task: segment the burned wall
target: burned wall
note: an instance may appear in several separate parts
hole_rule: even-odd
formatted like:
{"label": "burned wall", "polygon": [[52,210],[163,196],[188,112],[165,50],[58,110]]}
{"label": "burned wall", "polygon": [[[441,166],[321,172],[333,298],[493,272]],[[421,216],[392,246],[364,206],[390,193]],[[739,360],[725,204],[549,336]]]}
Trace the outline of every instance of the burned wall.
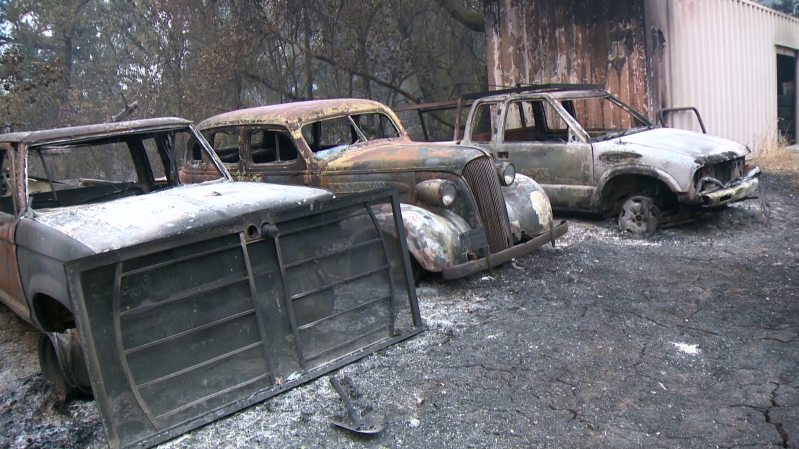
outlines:
{"label": "burned wall", "polygon": [[644,22],[644,2],[640,0],[562,0],[555,2],[548,0],[485,0],[489,84],[496,86],[553,82],[564,83],[603,83],[609,91],[640,111],[648,113],[650,104],[648,96],[646,38]]}

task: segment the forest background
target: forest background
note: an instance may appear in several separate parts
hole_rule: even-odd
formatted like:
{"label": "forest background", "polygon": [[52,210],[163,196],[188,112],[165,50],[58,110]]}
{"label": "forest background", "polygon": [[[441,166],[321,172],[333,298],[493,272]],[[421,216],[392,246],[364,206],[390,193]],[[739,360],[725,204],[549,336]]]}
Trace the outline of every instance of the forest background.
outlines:
{"label": "forest background", "polygon": [[[229,110],[260,105],[320,98],[352,97],[371,98],[392,106],[451,98],[458,86],[479,90],[488,88],[483,14],[484,0],[0,0],[0,133],[104,122],[136,100],[139,108],[130,118],[174,116],[197,120]],[[793,15],[799,14],[799,0],[762,0],[771,6]]]}

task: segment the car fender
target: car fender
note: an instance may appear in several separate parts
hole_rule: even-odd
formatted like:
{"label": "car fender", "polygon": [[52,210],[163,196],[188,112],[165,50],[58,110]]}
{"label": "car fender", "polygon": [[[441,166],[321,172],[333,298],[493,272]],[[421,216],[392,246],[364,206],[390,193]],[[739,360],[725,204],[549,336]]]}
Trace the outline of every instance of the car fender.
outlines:
{"label": "car fender", "polygon": [[519,240],[522,233],[528,236],[534,236],[551,228],[553,216],[552,208],[548,197],[543,189],[538,183],[528,176],[517,174],[513,185],[502,187],[502,190],[511,225],[511,229],[515,240]]}
{"label": "car fender", "polygon": [[72,311],[63,263],[59,261],[23,249],[19,251],[20,271],[22,284],[30,309],[30,318],[39,329],[45,329],[44,323],[40,322],[39,310],[35,299],[41,296],[46,296],[62,304],[67,310]]}
{"label": "car fender", "polygon": [[[423,268],[432,272],[440,272],[446,267],[460,264],[468,261],[463,251],[459,235],[470,230],[468,224],[459,216],[448,210],[434,211],[410,204],[402,203],[401,208],[407,246],[410,253]],[[393,220],[390,205],[382,205],[375,208],[375,215],[379,222]]]}
{"label": "car fender", "polygon": [[600,178],[597,184],[597,188],[594,194],[593,204],[599,204],[602,198],[603,191],[608,182],[616,177],[626,175],[637,175],[648,176],[658,180],[667,185],[672,192],[679,193],[686,191],[679,184],[673,176],[663,170],[653,167],[646,167],[631,165],[618,166],[604,173]]}

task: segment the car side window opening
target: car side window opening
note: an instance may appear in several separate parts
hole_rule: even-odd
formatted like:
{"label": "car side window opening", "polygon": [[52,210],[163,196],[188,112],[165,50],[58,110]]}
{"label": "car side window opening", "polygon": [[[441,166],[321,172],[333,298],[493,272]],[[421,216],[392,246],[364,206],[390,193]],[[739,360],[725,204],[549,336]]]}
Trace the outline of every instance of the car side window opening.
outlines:
{"label": "car side window opening", "polygon": [[256,164],[261,164],[279,162],[288,162],[298,160],[298,150],[293,140],[289,134],[283,131],[264,129],[260,129],[249,132],[250,157],[251,161]]}
{"label": "car side window opening", "polygon": [[[175,133],[175,151],[170,153],[180,157],[175,161],[175,166],[180,168],[179,179],[185,183],[194,183],[215,180],[224,178],[223,174],[213,161],[210,153],[203,144],[208,139],[213,139],[213,133],[206,133],[206,139],[198,139],[193,133],[185,132]],[[238,147],[234,154],[237,161],[239,157]],[[220,162],[225,163],[220,157]]]}
{"label": "car side window opening", "polygon": [[233,129],[215,131],[210,137],[209,140],[215,152],[222,162],[228,164],[237,164],[240,160],[240,156],[239,149],[240,145],[237,130]]}
{"label": "car side window opening", "polygon": [[569,127],[556,110],[547,102],[543,100],[518,100],[510,103],[507,112],[504,127],[504,142],[533,142],[537,141],[560,142],[569,142]]}
{"label": "car side window opening", "polygon": [[387,115],[379,113],[371,113],[369,114],[352,115],[351,117],[356,124],[360,129],[366,139],[368,140],[388,138],[395,138],[399,137],[399,133],[396,127],[392,121]]}
{"label": "car side window opening", "polygon": [[472,132],[470,136],[471,141],[476,142],[489,143],[493,134],[497,132],[497,125],[499,118],[499,109],[497,103],[482,103],[476,108],[472,124]]}
{"label": "car side window opening", "polygon": [[359,136],[349,116],[343,116],[312,123],[303,126],[302,133],[310,149],[314,152],[316,156],[323,159],[331,157],[346,149],[348,145],[359,141]]}
{"label": "car side window opening", "polygon": [[0,213],[11,214],[15,214],[13,192],[11,186],[12,175],[11,170],[11,160],[10,151],[4,150],[0,150]]}
{"label": "car side window opening", "polygon": [[503,140],[511,142],[543,140],[537,137],[536,122],[532,102],[528,101],[514,101],[509,103],[506,118]]}

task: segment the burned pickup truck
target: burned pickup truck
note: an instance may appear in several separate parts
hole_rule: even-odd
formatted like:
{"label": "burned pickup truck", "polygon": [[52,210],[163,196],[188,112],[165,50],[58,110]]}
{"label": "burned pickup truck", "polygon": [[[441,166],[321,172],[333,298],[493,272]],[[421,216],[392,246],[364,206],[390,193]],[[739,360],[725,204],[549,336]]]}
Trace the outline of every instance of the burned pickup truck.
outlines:
{"label": "burned pickup truck", "polygon": [[[356,99],[337,99],[274,105],[235,111],[209,118],[197,125],[235,179],[321,187],[343,194],[387,186],[396,187],[399,192],[408,245],[417,280],[422,270],[441,273],[445,279],[457,278],[478,272],[523,255],[563,235],[568,230],[565,222],[553,223],[549,200],[540,186],[527,176],[517,175],[512,163],[495,164],[487,151],[472,147],[412,142],[397,118],[389,108],[378,102]],[[187,153],[181,175],[188,179],[205,180],[204,162]]]}
{"label": "burned pickup truck", "polygon": [[597,85],[554,84],[522,87],[498,92],[467,95],[458,101],[408,107],[402,109],[419,111],[423,126],[430,127],[428,117],[450,108],[457,109],[455,140],[459,140],[461,117],[460,108],[472,102],[460,142],[465,148],[480,147],[491,151],[499,162],[512,162],[519,171],[538,181],[547,193],[555,210],[618,215],[620,228],[633,233],[652,233],[660,223],[685,221],[697,209],[724,205],[745,199],[758,192],[760,168],[746,166],[745,158],[751,151],[740,144],[717,137],[683,130],[656,127],[644,117]]}
{"label": "burned pickup truck", "polygon": [[[386,236],[404,234],[396,191],[380,190],[338,199],[329,191],[306,187],[234,182],[201,135],[186,120],[166,118],[1,135],[0,140],[0,300],[44,333],[38,349],[44,376],[68,394],[93,392],[111,447],[149,446],[226,415],[423,331],[404,240]],[[187,153],[204,156],[207,183],[184,186],[178,175],[179,162],[172,156]],[[394,221],[377,222],[377,209],[393,211]]]}

